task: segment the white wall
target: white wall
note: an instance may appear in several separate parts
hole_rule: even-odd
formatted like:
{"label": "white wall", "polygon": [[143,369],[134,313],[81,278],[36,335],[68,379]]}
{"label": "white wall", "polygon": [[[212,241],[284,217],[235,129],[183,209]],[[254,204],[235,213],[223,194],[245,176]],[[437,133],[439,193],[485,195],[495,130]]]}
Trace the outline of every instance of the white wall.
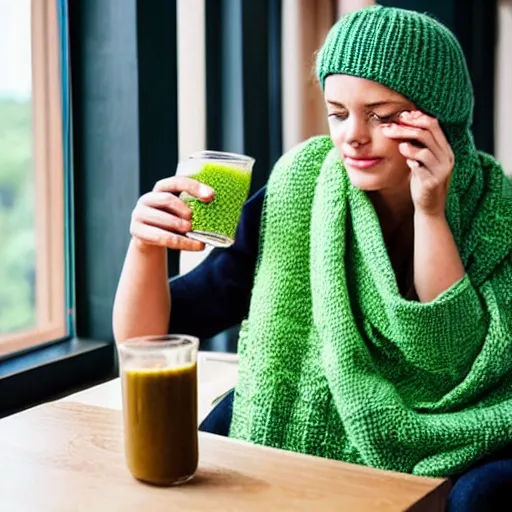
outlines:
{"label": "white wall", "polygon": [[337,4],[338,8],[338,15],[341,16],[350,12],[356,10],[375,4],[375,0],[338,0]]}
{"label": "white wall", "polygon": [[502,164],[507,174],[512,175],[512,0],[499,0],[499,12],[498,31],[499,35],[497,53],[497,71],[495,113],[496,111],[495,128],[496,141],[495,146],[495,154],[497,158]]}
{"label": "white wall", "polygon": [[[206,72],[205,57],[205,0],[177,0],[177,11],[178,31],[177,38],[178,60],[178,124],[179,146],[179,158],[184,159],[193,152],[206,149],[206,119],[206,83],[205,76]],[[185,274],[199,264],[210,252],[211,248],[198,253],[184,252],[180,253],[180,273]]]}

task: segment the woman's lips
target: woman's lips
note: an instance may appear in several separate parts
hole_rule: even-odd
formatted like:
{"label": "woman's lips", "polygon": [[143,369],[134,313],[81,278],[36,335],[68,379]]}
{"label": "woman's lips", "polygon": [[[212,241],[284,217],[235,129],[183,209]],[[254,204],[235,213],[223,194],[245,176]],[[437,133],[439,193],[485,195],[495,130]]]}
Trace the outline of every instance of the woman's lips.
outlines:
{"label": "woman's lips", "polygon": [[349,166],[358,169],[367,169],[374,166],[380,162],[383,158],[377,158],[373,157],[369,158],[354,158],[345,156],[344,163]]}

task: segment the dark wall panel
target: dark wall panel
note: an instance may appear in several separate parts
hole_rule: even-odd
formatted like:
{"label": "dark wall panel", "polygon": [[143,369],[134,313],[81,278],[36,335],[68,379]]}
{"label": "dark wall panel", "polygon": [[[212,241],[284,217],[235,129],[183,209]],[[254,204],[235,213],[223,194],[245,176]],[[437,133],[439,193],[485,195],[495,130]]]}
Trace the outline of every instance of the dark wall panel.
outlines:
{"label": "dark wall panel", "polygon": [[[158,179],[174,174],[177,158],[176,57],[176,1],[164,0],[71,0],[69,6],[75,177],[77,328],[77,335],[100,339],[112,339],[111,317],[113,300],[129,240],[129,225],[131,213],[140,195],[148,191]],[[171,274],[177,273],[178,254],[172,254],[170,260]]]}

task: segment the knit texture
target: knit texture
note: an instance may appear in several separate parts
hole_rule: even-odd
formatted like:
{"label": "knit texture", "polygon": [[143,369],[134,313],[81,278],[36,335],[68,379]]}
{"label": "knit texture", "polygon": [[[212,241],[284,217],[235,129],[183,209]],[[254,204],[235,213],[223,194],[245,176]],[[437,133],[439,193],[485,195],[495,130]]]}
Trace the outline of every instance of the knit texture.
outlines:
{"label": "knit texture", "polygon": [[276,165],[268,182],[262,222],[261,245],[248,319],[243,323],[239,343],[240,365],[230,435],[256,443],[403,472],[435,476],[451,475],[463,470],[483,456],[512,441],[512,215],[510,183],[494,158],[475,149],[470,129],[474,99],[462,51],[450,31],[429,16],[400,9],[375,6],[346,15],[332,28],[317,58],[317,75],[322,86],[329,73],[345,73],[379,82],[409,98],[421,110],[439,119],[456,156],[447,198],[446,215],[467,275],[428,304],[405,299],[401,296],[375,210],[367,194],[353,186],[329,137],[312,138],[283,156]]}
{"label": "knit texture", "polygon": [[471,122],[474,101],[470,77],[461,47],[451,30],[428,15],[404,9],[376,5],[352,12],[341,18],[331,29],[317,57],[316,73],[318,79],[323,88],[327,76],[331,74],[347,74],[376,81],[398,92],[412,101],[423,111],[438,118],[442,124],[468,127]]}
{"label": "knit texture", "polygon": [[[479,458],[512,441],[512,209],[503,196],[503,171],[491,156],[476,152],[466,159],[474,165],[453,170],[458,186],[450,188],[447,213],[468,275],[430,303],[411,302],[401,297],[375,211],[366,193],[352,186],[329,137],[317,137],[305,142],[282,157],[276,165],[268,183],[262,223],[262,242],[248,319],[243,323],[239,343],[240,362],[230,435],[254,443],[396,471],[441,477],[462,471]],[[471,215],[470,227],[462,233],[466,215]]]}
{"label": "knit texture", "polygon": [[[445,26],[427,14],[399,8],[375,5],[346,14],[330,30],[317,56],[316,67],[317,79],[323,88],[329,74],[347,74],[378,82],[401,94],[415,104],[422,111],[437,118],[452,148],[456,160],[451,182],[451,193],[448,198],[447,214],[457,244],[461,246],[466,237],[476,235],[472,242],[464,245],[471,251],[478,242],[479,229],[474,229],[473,221],[475,212],[476,198],[482,194],[481,182],[469,183],[474,177],[470,171],[480,165],[470,128],[472,122],[474,102],[472,86],[462,48],[453,33]],[[510,190],[510,184],[505,182],[504,195]],[[459,198],[470,195],[462,203]]]}

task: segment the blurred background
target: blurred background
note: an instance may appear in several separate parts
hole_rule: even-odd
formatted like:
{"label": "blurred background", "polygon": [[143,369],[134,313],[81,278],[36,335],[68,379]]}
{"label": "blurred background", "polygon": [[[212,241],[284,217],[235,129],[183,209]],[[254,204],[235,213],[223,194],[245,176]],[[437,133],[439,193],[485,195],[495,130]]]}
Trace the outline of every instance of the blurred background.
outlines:
{"label": "blurred background", "polygon": [[[363,0],[0,0],[0,389],[4,398],[0,412],[83,383],[109,377],[115,369],[111,322],[112,302],[128,243],[130,214],[139,196],[150,190],[157,180],[174,174],[178,160],[196,150],[207,148],[245,153],[256,158],[252,191],[264,185],[273,164],[284,151],[313,134],[328,133],[321,95],[313,74],[314,55],[331,25],[343,14],[374,2]],[[429,12],[453,29],[464,49],[473,81],[476,99],[473,131],[478,148],[497,156],[507,172],[512,172],[512,63],[512,0],[381,0],[381,4]],[[173,253],[168,261],[170,276],[189,271],[207,255]],[[236,328],[202,344],[206,350],[236,351]]]}

